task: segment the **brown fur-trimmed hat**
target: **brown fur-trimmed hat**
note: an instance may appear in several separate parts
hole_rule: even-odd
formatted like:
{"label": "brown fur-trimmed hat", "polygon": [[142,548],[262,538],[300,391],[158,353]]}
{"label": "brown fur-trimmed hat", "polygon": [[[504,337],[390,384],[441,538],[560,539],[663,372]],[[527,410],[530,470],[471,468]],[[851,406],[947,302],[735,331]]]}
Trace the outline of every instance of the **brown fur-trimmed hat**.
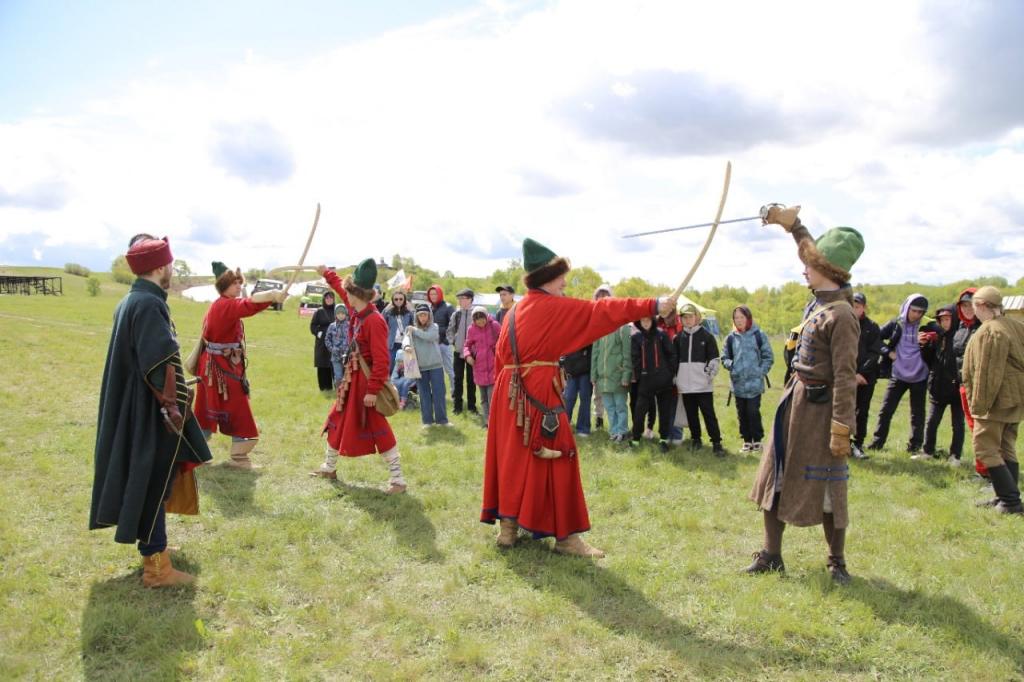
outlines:
{"label": "brown fur-trimmed hat", "polygon": [[222,262],[216,261],[212,263],[212,268],[215,278],[215,286],[219,294],[222,294],[236,281],[244,284],[245,279],[238,267],[232,271]]}
{"label": "brown fur-trimmed hat", "polygon": [[556,254],[546,247],[532,239],[528,238],[523,241],[523,263],[527,273],[524,277],[524,284],[529,289],[537,288],[568,272],[572,268],[569,260]]}
{"label": "brown fur-trimmed hat", "polygon": [[841,284],[849,283],[851,276],[850,269],[864,251],[864,241],[862,236],[855,228],[845,227],[838,227],[828,230],[815,241],[801,224],[793,233],[798,239],[798,254],[804,264],[815,269],[834,282]]}

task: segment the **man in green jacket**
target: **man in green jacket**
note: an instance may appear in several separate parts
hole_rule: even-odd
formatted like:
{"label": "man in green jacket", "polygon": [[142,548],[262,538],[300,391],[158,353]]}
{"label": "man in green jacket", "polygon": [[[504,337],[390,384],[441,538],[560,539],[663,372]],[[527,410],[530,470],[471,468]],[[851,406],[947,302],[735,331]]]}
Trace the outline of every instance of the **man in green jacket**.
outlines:
{"label": "man in green jacket", "polygon": [[983,323],[967,345],[963,363],[963,382],[970,411],[974,418],[972,436],[975,455],[986,467],[996,495],[992,505],[998,513],[1024,514],[1019,488],[1019,464],[1015,451],[1015,446],[1019,423],[1024,417],[1024,323],[1004,316],[1001,293],[993,286],[984,286],[974,293],[973,304],[976,317]]}
{"label": "man in green jacket", "polygon": [[213,459],[191,409],[191,394],[186,386],[175,329],[166,302],[171,281],[173,257],[166,238],[157,240],[145,235],[134,239],[125,257],[137,279],[114,313],[114,324],[101,386],[95,453],[95,467],[89,529],[115,527],[115,542],[136,543],[143,558],[143,584],[148,587],[159,587],[191,582],[194,577],[173,568],[167,548],[165,512],[198,514],[198,494],[193,468]]}

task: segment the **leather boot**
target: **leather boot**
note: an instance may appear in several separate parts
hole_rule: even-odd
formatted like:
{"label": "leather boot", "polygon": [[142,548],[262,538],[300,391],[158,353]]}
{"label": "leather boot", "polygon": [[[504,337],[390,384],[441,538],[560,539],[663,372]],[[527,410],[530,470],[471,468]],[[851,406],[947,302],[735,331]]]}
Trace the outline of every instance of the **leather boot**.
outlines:
{"label": "leather boot", "polygon": [[988,468],[990,479],[999,501],[995,508],[998,513],[1017,514],[1024,513],[1019,490],[1011,472],[1007,465]]}
{"label": "leather boot", "polygon": [[605,553],[601,550],[591,546],[582,539],[579,534],[573,534],[562,540],[557,540],[554,547],[555,552],[562,554],[590,558],[601,558],[605,557]]}
{"label": "leather boot", "polygon": [[770,554],[765,550],[761,550],[753,554],[754,560],[744,571],[749,574],[758,574],[772,572],[785,573],[785,566],[781,554]]}
{"label": "leather boot", "polygon": [[840,556],[831,555],[828,557],[827,568],[833,581],[840,585],[850,585],[852,578],[846,568],[844,557]]}
{"label": "leather boot", "polygon": [[164,551],[143,557],[143,585],[152,588],[189,584],[195,581],[194,576],[176,569],[172,566],[169,551],[165,549]]}
{"label": "leather boot", "polygon": [[1006,461],[1006,466],[1010,473],[1013,479],[1014,483],[1018,485],[1019,490],[1019,475],[1020,467],[1018,461]]}
{"label": "leather boot", "polygon": [[250,470],[260,468],[252,463],[249,454],[255,447],[258,439],[249,439],[242,441],[235,441],[231,442],[230,459],[225,463],[229,466],[240,469]]}
{"label": "leather boot", "polygon": [[499,533],[496,540],[499,547],[506,548],[510,548],[516,543],[518,535],[518,524],[516,520],[512,519],[501,518],[499,521]]}

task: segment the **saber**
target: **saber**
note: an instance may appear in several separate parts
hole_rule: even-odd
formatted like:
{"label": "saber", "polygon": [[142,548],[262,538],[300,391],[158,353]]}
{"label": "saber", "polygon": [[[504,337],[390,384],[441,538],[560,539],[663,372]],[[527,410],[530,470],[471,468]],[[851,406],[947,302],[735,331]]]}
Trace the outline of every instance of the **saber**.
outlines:
{"label": "saber", "polygon": [[665,233],[677,231],[694,229],[716,225],[735,223],[762,219],[761,215],[719,221],[718,223],[711,222],[691,225],[680,227],[664,229],[624,235],[621,238],[632,238]]}

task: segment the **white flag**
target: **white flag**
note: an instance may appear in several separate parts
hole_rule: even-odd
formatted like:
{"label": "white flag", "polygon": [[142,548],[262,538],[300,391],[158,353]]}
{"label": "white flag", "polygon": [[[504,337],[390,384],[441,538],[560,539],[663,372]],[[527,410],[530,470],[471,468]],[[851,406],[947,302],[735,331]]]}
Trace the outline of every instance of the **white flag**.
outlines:
{"label": "white flag", "polygon": [[407,279],[404,269],[400,269],[392,278],[390,278],[387,282],[388,289],[393,289],[405,283]]}

